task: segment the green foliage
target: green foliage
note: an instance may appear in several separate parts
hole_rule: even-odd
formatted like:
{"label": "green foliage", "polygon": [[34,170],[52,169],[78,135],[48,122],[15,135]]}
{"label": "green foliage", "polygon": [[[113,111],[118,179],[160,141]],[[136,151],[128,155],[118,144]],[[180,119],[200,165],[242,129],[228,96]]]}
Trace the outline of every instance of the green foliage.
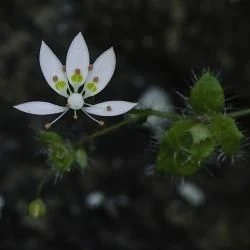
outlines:
{"label": "green foliage", "polygon": [[218,113],[223,111],[225,99],[224,96],[224,91],[221,85],[216,77],[214,76],[209,72],[205,72],[195,83],[191,90],[189,101],[194,111],[199,114],[213,114]]}
{"label": "green foliage", "polygon": [[190,148],[191,155],[195,158],[198,162],[207,159],[212,154],[215,149],[216,144],[213,138],[209,138],[199,143],[193,143],[191,147]]}
{"label": "green foliage", "polygon": [[48,146],[48,159],[52,166],[57,172],[62,173],[70,171],[72,167],[72,165],[74,161],[74,151],[71,145],[66,143],[53,143]]}
{"label": "green foliage", "polygon": [[85,169],[87,165],[87,160],[88,160],[86,152],[83,148],[80,148],[76,150],[75,153],[75,160],[78,164],[81,167],[79,168]]}
{"label": "green foliage", "polygon": [[195,83],[190,93],[189,102],[193,110],[192,115],[188,115],[184,118],[172,124],[172,127],[166,131],[160,142],[160,148],[157,160],[156,171],[175,175],[186,176],[195,174],[206,161],[219,149],[225,154],[232,157],[239,152],[241,143],[244,136],[237,126],[234,119],[223,113],[225,99],[224,96],[224,91],[216,77],[209,72],[205,72]]}
{"label": "green foliage", "polygon": [[29,216],[30,216],[36,219],[39,218],[44,217],[46,215],[47,209],[45,204],[42,199],[38,198],[36,199],[35,199],[29,203],[27,211]]}
{"label": "green foliage", "polygon": [[64,141],[62,137],[56,133],[51,131],[49,131],[41,130],[39,134],[39,139],[41,142],[50,145],[48,144],[59,143],[63,143]]}
{"label": "green foliage", "polygon": [[48,131],[41,131],[39,135],[39,139],[45,146],[46,144],[48,155],[48,160],[54,170],[58,173],[62,174],[71,170],[75,162],[80,168],[84,168],[87,166],[87,162],[88,160],[87,155],[84,149],[83,148],[79,148],[75,149],[70,143],[65,142],[61,136],[54,132]]}
{"label": "green foliage", "polygon": [[187,176],[195,174],[199,170],[201,166],[202,161],[212,154],[215,148],[215,143],[213,139],[212,134],[206,125],[196,122],[190,119],[183,119],[175,122],[172,126],[165,134],[162,138],[160,145],[160,150],[157,159],[157,166],[156,168],[158,172],[166,172],[174,175]]}
{"label": "green foliage", "polygon": [[195,123],[189,130],[189,131],[192,136],[194,143],[198,144],[203,141],[207,139],[211,138],[212,135],[210,131],[207,126],[201,123]]}
{"label": "green foliage", "polygon": [[175,151],[169,147],[170,148],[165,148],[165,150],[163,153],[162,149],[158,156],[157,161],[156,169],[157,173],[167,173],[171,175],[182,176],[187,176],[194,175],[198,171],[200,167],[200,163],[189,157],[189,154],[181,150]]}
{"label": "green foliage", "polygon": [[214,115],[211,115],[208,120],[202,122],[197,119],[186,118],[175,122],[166,132],[162,138],[160,144],[160,148],[157,159],[156,170],[161,173],[167,173],[172,175],[187,176],[195,174],[211,155],[216,152],[217,149],[221,149],[227,156],[234,156],[240,149],[240,145],[244,136],[237,126],[234,119],[224,114],[218,114]]}
{"label": "green foliage", "polygon": [[237,126],[234,119],[226,115],[220,114],[219,115],[213,116],[211,120],[210,127],[215,139],[218,144],[227,155],[232,155],[236,154],[239,150],[240,149],[240,145],[244,136]]}

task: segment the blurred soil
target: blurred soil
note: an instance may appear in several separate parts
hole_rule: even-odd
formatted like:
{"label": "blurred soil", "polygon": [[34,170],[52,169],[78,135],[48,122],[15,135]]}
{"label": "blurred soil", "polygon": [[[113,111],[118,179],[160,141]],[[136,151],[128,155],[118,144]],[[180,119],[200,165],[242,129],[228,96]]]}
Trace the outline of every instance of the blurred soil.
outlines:
{"label": "blurred soil", "polygon": [[[89,46],[92,61],[105,49],[114,46],[117,57],[117,65],[114,77],[102,94],[97,96],[97,100],[120,99],[136,102],[144,90],[151,86],[160,86],[171,96],[174,105],[180,107],[184,104],[175,92],[177,90],[187,96],[192,80],[192,71],[198,74],[206,67],[218,73],[228,97],[237,97],[227,102],[232,108],[250,107],[250,15],[250,3],[246,0],[217,1],[205,0],[196,1],[176,0],[45,0],[9,0],[0,2],[0,163],[0,195],[4,202],[0,216],[0,248],[4,250],[14,249],[23,250],[43,249],[98,250],[104,249],[125,250],[145,250],[158,249],[179,250],[183,249],[204,250],[239,250],[250,249],[250,204],[249,199],[250,187],[249,148],[245,148],[244,158],[232,165],[227,162],[222,165],[214,164],[209,171],[204,170],[197,175],[186,180],[197,185],[205,195],[205,202],[199,206],[194,206],[178,194],[176,188],[181,178],[145,175],[145,167],[154,163],[155,153],[150,150],[151,131],[135,124],[94,140],[86,145],[89,155],[89,168],[82,174],[77,170],[71,172],[56,183],[49,181],[44,190],[43,197],[48,207],[47,217],[35,221],[26,215],[27,204],[36,197],[37,187],[49,166],[36,139],[37,132],[50,117],[39,117],[27,115],[13,109],[12,105],[33,100],[42,100],[64,105],[63,98],[52,92],[44,80],[39,65],[38,56],[41,40],[45,41],[59,57],[64,62],[68,46],[75,35],[81,30]],[[68,139],[76,140],[100,128],[85,116],[74,122],[70,114],[52,128]],[[239,123],[249,137],[250,118],[241,118]],[[95,207],[87,202],[90,197],[103,197]],[[106,118],[107,126],[119,122],[122,118]]]}

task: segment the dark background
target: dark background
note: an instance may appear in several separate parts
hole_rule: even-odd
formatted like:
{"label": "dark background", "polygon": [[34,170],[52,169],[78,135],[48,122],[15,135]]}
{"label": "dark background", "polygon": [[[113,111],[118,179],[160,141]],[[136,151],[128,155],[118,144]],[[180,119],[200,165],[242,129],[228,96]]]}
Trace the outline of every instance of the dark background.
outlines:
{"label": "dark background", "polygon": [[[72,171],[56,183],[50,181],[44,190],[43,197],[48,207],[47,217],[40,220],[34,220],[28,217],[26,211],[27,204],[36,197],[37,186],[50,166],[46,162],[46,158],[35,138],[38,131],[49,118],[28,115],[13,109],[13,105],[32,100],[50,101],[59,104],[64,104],[64,100],[49,88],[43,77],[39,66],[38,57],[41,40],[45,40],[54,52],[64,61],[69,43],[80,30],[88,43],[92,62],[105,49],[114,46],[118,62],[114,76],[106,89],[98,96],[96,100],[120,99],[131,101],[137,101],[143,91],[153,84],[162,87],[172,98],[174,105],[182,107],[183,103],[174,92],[180,90],[184,95],[188,93],[193,71],[199,74],[203,68],[210,68],[219,74],[228,97],[238,97],[227,103],[235,108],[250,107],[250,3],[246,0],[217,1],[207,0],[115,0],[61,0],[44,1],[22,0],[7,0],[0,3],[0,147],[0,194],[4,202],[0,219],[0,249],[68,249],[72,250],[113,249],[119,250],[132,249],[167,249],[171,250],[188,249],[214,250],[221,249],[250,249],[250,216],[249,211],[250,171],[247,157],[250,149],[245,149],[244,159],[233,166],[227,162],[221,165],[216,162],[210,171],[204,171],[185,180],[196,184],[205,193],[205,203],[198,207],[194,207],[176,192],[176,186],[182,180],[165,176],[145,176],[145,166],[154,163],[155,154],[149,150],[149,143],[152,132],[135,124],[94,140],[86,145],[89,155],[89,168],[82,176],[79,170]],[[74,122],[72,114],[68,115],[52,128],[69,140],[77,140],[101,128],[84,116]],[[86,200],[94,191],[106,197],[96,209],[87,205]],[[241,125],[248,137],[249,118],[240,119]],[[123,118],[106,118],[107,127]]]}

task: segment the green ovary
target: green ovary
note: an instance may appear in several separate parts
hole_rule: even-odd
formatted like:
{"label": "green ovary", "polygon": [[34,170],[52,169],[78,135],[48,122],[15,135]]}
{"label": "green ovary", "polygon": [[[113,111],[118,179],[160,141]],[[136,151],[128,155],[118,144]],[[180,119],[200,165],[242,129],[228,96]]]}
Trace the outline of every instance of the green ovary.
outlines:
{"label": "green ovary", "polygon": [[76,73],[71,76],[71,81],[74,83],[78,84],[83,82],[83,76],[80,74]]}
{"label": "green ovary", "polygon": [[55,84],[56,89],[60,91],[64,89],[65,89],[66,85],[67,84],[63,81],[57,81]]}
{"label": "green ovary", "polygon": [[87,86],[86,86],[89,91],[93,93],[97,91],[97,88],[96,83],[92,82],[87,83]]}

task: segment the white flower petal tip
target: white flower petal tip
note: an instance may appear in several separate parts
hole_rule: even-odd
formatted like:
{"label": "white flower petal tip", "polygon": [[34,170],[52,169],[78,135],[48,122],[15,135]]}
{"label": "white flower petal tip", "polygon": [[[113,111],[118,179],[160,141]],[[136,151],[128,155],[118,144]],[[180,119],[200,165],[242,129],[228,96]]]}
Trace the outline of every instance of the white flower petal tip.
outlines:
{"label": "white flower petal tip", "polygon": [[85,94],[84,98],[85,98],[96,95],[97,94],[104,89],[112,77],[115,69],[116,63],[116,58],[115,53],[113,47],[111,47],[100,55],[93,64],[85,83],[84,90],[85,90]]}
{"label": "white flower petal tip", "polygon": [[67,91],[68,83],[64,68],[64,67],[60,61],[44,41],[42,41],[39,56],[39,60],[41,69],[44,76],[51,88],[59,94],[65,97],[68,97]]}
{"label": "white flower petal tip", "polygon": [[78,33],[76,37],[74,38],[69,47],[66,59],[66,70],[68,79],[71,85],[73,86],[74,90],[78,90],[79,87],[84,83],[86,79],[88,74],[89,60],[89,53],[88,48],[84,39],[81,33]]}
{"label": "white flower petal tip", "polygon": [[138,104],[136,103],[129,102],[123,101],[106,101],[108,102],[103,102],[92,106],[90,107],[84,107],[84,110],[88,113],[95,115],[102,116],[115,116],[123,114],[127,112],[133,108]]}
{"label": "white flower petal tip", "polygon": [[53,114],[60,113],[64,112],[67,108],[50,103],[46,102],[35,101],[33,102],[28,102],[14,106],[13,107],[23,112],[31,114],[40,115],[48,115]]}

